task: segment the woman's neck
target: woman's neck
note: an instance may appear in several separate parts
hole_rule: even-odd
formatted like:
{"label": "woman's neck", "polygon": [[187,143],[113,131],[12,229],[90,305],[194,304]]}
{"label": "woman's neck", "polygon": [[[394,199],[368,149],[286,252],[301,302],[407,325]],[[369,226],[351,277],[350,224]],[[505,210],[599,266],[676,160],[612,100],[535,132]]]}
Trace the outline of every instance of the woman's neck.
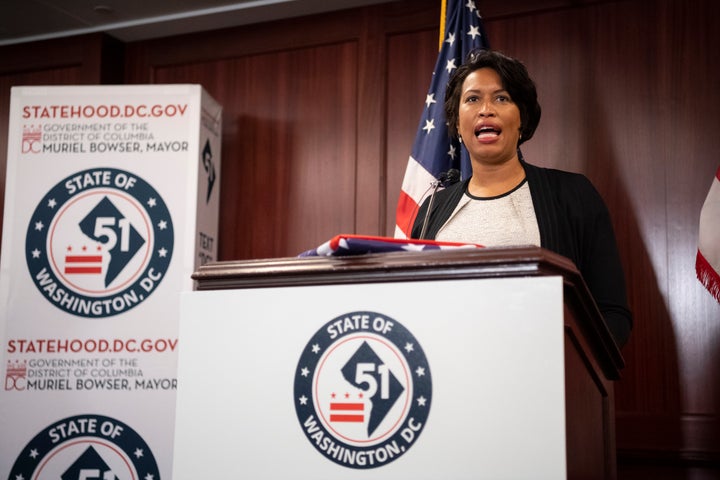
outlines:
{"label": "woman's neck", "polygon": [[504,194],[517,186],[525,177],[525,171],[516,155],[512,160],[498,164],[480,164],[473,161],[473,174],[468,186],[468,190],[471,195],[478,197],[492,197]]}

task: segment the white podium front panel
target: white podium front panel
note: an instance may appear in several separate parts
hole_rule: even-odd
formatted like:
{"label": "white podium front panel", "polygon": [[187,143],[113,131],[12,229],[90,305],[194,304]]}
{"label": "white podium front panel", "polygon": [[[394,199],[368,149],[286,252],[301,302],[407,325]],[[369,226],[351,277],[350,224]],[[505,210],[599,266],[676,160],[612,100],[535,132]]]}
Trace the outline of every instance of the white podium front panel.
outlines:
{"label": "white podium front panel", "polygon": [[566,478],[562,277],[530,277],[526,278],[437,281],[185,292],[182,296],[174,466],[174,480],[205,478],[392,479],[557,479]]}

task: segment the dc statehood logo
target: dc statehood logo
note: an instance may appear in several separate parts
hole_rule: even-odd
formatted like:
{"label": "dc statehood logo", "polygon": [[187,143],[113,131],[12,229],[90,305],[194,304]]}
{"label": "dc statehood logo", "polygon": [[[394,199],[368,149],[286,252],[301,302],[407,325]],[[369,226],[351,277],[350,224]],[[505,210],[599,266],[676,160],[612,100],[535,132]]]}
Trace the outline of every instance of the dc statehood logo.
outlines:
{"label": "dc statehood logo", "polygon": [[113,418],[96,415],[80,415],[61,420],[51,425],[35,436],[23,449],[17,458],[10,473],[9,480],[52,479],[145,480],[161,480],[157,464],[152,452],[146,442],[129,426]]}
{"label": "dc statehood logo", "polygon": [[56,307],[69,313],[92,318],[112,316],[126,311],[138,305],[154,292],[164,277],[172,257],[174,241],[173,225],[169,210],[162,198],[153,187],[137,175],[109,167],[81,171],[62,180],[43,197],[31,217],[26,236],[26,259],[29,271],[38,290]]}
{"label": "dc statehood logo", "polygon": [[389,317],[373,312],[352,312],[333,319],[316,333],[303,351],[295,374],[294,401],[299,422],[307,438],[315,448],[327,458],[340,465],[352,468],[365,469],[380,467],[398,459],[416,442],[427,421],[432,397],[432,384],[429,365],[420,344],[404,326]]}

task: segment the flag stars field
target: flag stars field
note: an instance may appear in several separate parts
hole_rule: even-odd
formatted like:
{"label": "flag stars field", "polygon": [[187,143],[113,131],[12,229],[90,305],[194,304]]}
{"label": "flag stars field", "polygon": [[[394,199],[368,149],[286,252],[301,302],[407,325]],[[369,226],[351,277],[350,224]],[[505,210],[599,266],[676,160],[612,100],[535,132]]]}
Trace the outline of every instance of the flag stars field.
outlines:
{"label": "flag stars field", "polygon": [[481,34],[477,26],[471,26],[469,31],[467,34],[473,39],[475,39],[476,36],[480,36]]}
{"label": "flag stars field", "polygon": [[434,119],[429,119],[431,120],[426,120],[426,123],[424,128],[423,126],[423,130],[425,130],[428,135],[435,127],[434,124]]}
{"label": "flag stars field", "polygon": [[424,245],[419,245],[409,244],[402,247],[402,250],[407,251],[423,251],[424,249]]}
{"label": "flag stars field", "polygon": [[434,93],[431,93],[426,96],[426,100],[425,103],[427,108],[429,108],[431,105],[436,103],[436,101],[434,97]]}
{"label": "flag stars field", "polygon": [[452,59],[449,59],[446,64],[446,69],[448,73],[450,73],[455,69],[457,68],[456,61],[453,57]]}

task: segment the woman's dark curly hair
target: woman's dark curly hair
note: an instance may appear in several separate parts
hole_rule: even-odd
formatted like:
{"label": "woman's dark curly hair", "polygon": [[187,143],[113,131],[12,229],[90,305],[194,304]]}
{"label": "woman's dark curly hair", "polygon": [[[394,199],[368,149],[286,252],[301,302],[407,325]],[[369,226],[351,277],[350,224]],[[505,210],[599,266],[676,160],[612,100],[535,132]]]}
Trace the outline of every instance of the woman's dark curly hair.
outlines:
{"label": "woman's dark curly hair", "polygon": [[463,65],[457,68],[448,82],[445,94],[444,107],[446,117],[448,124],[448,132],[450,136],[458,136],[459,107],[463,84],[468,75],[478,69],[487,67],[496,71],[501,79],[503,86],[519,109],[521,120],[521,134],[518,145],[530,139],[533,135],[539,123],[541,115],[541,108],[537,100],[537,94],[535,85],[526,68],[521,62],[496,51],[488,50],[475,50],[469,53]]}

